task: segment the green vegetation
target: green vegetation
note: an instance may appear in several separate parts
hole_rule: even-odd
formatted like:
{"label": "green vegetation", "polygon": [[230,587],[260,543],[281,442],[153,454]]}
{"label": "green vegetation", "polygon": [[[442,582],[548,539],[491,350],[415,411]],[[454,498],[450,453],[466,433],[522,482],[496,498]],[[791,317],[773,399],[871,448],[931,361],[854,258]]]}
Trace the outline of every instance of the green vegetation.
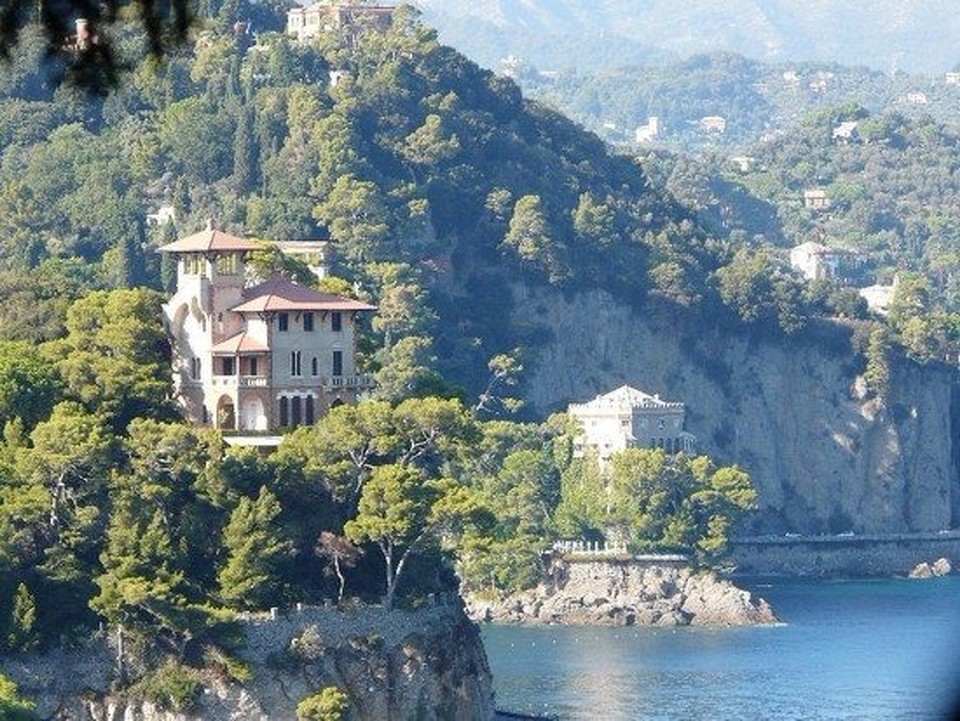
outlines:
{"label": "green vegetation", "polygon": [[[330,36],[302,46],[274,32],[252,37],[226,32],[247,8],[226,4],[201,13],[198,40],[155,64],[139,65],[105,98],[81,98],[46,84],[29,64],[14,62],[0,69],[0,290],[7,300],[0,312],[0,651],[17,653],[89,634],[103,618],[124,639],[122,668],[153,667],[136,688],[174,709],[190,707],[203,665],[242,679],[246,670],[230,659],[237,643],[236,611],[352,597],[402,606],[455,586],[454,567],[469,590],[515,591],[538,581],[540,552],[562,537],[623,541],[636,550],[683,550],[706,564],[720,559],[738,522],[757,502],[748,476],[736,466],[718,467],[709,460],[632,448],[603,466],[573,455],[572,432],[562,418],[522,422],[524,366],[534,361],[546,329],[514,322],[511,287],[519,283],[564,291],[604,289],[635,309],[664,309],[747,333],[802,335],[818,316],[861,315],[864,310],[838,287],[801,284],[779,251],[823,222],[878,251],[877,275],[909,262],[889,320],[862,343],[871,390],[886,395],[897,339],[915,357],[931,358],[955,348],[950,220],[929,213],[923,226],[873,214],[867,231],[847,215],[864,216],[871,190],[854,171],[860,162],[876,162],[885,179],[921,160],[946,173],[936,153],[953,145],[952,135],[931,123],[876,122],[865,127],[870,144],[840,148],[830,143],[829,127],[844,114],[812,119],[807,135],[775,141],[755,171],[713,183],[710,163],[656,154],[641,164],[609,153],[599,140],[436,41],[408,7],[398,9],[392,30],[343,45]],[[272,456],[226,447],[218,433],[177,423],[170,399],[168,346],[158,318],[171,273],[153,250],[204,225],[211,216],[228,231],[274,239],[330,237],[339,256],[323,287],[368,298],[381,309],[361,340],[361,363],[379,382],[370,400],[334,409],[314,426],[292,431]],[[839,210],[822,219],[783,199],[820,178],[836,192]],[[307,277],[301,267],[264,252],[257,271]],[[145,216],[165,203],[175,209],[174,225],[148,225]],[[316,713],[341,713],[340,696],[329,690]],[[138,27],[119,18],[117,43],[130,42]],[[20,37],[25,58],[44,44],[27,31]]]}
{"label": "green vegetation", "polygon": [[12,681],[0,673],[0,717],[6,721],[35,721],[39,718],[35,712],[35,704],[18,696],[17,686]]}
{"label": "green vegetation", "polygon": [[149,672],[128,689],[127,695],[133,698],[146,700],[162,710],[175,712],[191,710],[198,700],[203,686],[196,677],[196,672],[172,661],[168,662],[156,669]]}
{"label": "green vegetation", "polygon": [[296,712],[298,721],[345,721],[349,707],[348,698],[339,688],[331,686],[305,698],[298,703]]}

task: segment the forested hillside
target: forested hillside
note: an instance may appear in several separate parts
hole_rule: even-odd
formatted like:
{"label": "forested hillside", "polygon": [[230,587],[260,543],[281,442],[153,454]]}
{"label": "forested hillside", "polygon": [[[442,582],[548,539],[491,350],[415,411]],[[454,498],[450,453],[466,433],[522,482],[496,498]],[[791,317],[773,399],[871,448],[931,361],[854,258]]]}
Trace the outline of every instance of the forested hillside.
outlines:
{"label": "forested hillside", "polygon": [[[392,29],[295,44],[278,33],[247,34],[228,8],[197,23],[195,41],[155,63],[134,64],[109,94],[91,97],[38,71],[45,41],[28,27],[2,76],[0,188],[0,420],[5,428],[0,461],[0,648],[16,654],[84,638],[103,620],[118,632],[122,684],[154,667],[130,692],[150,698],[178,689],[175,705],[189,706],[199,693],[199,668],[242,682],[247,671],[234,657],[236,611],[352,597],[413,604],[456,583],[443,557],[455,557],[467,583],[495,592],[535,582],[538,553],[561,533],[599,538],[614,525],[644,549],[683,548],[705,562],[721,556],[738,521],[756,502],[748,474],[701,457],[671,459],[661,450],[635,450],[615,479],[616,493],[598,505],[603,480],[587,460],[572,458],[570,431],[560,418],[539,426],[502,420],[521,408],[524,363],[535,359],[545,329],[513,320],[512,284],[539,286],[567,293],[602,286],[633,307],[656,303],[725,311],[714,270],[731,260],[730,250],[699,229],[692,214],[650,182],[634,160],[611,155],[600,141],[560,115],[524,100],[513,82],[493,76],[444,45],[405,8],[397,11]],[[154,250],[210,222],[244,236],[273,239],[330,238],[338,259],[324,287],[365,296],[380,308],[362,343],[362,361],[377,377],[376,399],[334,411],[314,427],[295,431],[270,458],[226,447],[218,432],[189,427],[176,419],[170,396],[169,351],[159,310],[173,275]],[[138,24],[121,21],[113,30],[116,49],[138,44]],[[255,261],[265,273],[304,270],[266,253]],[[148,225],[147,215],[172,206],[174,222]],[[800,286],[784,275],[777,286],[784,298],[796,298]]]}
{"label": "forested hillside", "polygon": [[[676,63],[631,65],[595,70],[570,70],[549,74],[528,62],[519,61],[505,65],[503,71],[514,75],[527,95],[557,108],[610,143],[633,148],[637,146],[635,130],[646,125],[651,117],[659,118],[658,132],[642,144],[694,153],[712,151],[748,153],[752,145],[776,136],[793,134],[805,115],[853,102],[873,113],[897,112],[910,118],[928,116],[955,128],[960,107],[960,86],[947,84],[945,72],[932,77],[879,71],[860,66],[846,66],[835,63],[787,62],[763,62],[732,53],[697,54]],[[701,118],[713,116],[725,119],[722,131],[702,125]]]}

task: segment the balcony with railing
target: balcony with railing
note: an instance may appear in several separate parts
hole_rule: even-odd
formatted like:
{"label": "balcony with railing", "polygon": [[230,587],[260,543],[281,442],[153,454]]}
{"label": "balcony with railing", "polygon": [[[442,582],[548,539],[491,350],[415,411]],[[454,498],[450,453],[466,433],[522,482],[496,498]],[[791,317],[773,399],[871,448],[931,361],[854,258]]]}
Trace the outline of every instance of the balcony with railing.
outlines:
{"label": "balcony with railing", "polygon": [[364,375],[343,375],[326,377],[322,379],[323,387],[337,389],[343,388],[354,389],[365,389],[374,387],[375,384],[372,376],[363,374]]}
{"label": "balcony with railing", "polygon": [[235,375],[215,375],[211,378],[213,387],[228,389],[238,388],[252,388],[267,387],[269,384],[269,376],[263,375]]}

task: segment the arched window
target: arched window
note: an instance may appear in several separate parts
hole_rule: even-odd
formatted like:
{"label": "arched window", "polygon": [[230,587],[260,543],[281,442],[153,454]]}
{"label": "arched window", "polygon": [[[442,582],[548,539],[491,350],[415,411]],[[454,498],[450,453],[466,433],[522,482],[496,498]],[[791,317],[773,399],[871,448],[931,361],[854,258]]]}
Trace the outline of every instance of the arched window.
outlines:
{"label": "arched window", "polygon": [[279,424],[281,427],[285,427],[289,425],[289,402],[287,396],[281,396],[279,400]]}
{"label": "arched window", "polygon": [[314,401],[314,397],[308,395],[305,400],[305,425],[313,425],[315,420]]}
{"label": "arched window", "polygon": [[291,400],[291,426],[300,426],[302,418],[301,398],[298,396],[294,396]]}

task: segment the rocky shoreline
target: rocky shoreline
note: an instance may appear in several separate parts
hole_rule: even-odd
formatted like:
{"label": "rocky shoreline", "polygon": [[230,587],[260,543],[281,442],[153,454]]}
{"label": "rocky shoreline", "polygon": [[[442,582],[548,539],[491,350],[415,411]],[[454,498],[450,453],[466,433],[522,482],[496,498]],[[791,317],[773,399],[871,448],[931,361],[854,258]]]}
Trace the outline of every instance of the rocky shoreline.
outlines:
{"label": "rocky shoreline", "polygon": [[673,626],[739,626],[777,623],[778,619],[769,604],[713,572],[696,570],[685,564],[662,563],[626,558],[580,560],[553,559],[550,563],[548,578],[536,588],[501,599],[494,600],[466,597],[468,615],[479,623],[550,625]]}

